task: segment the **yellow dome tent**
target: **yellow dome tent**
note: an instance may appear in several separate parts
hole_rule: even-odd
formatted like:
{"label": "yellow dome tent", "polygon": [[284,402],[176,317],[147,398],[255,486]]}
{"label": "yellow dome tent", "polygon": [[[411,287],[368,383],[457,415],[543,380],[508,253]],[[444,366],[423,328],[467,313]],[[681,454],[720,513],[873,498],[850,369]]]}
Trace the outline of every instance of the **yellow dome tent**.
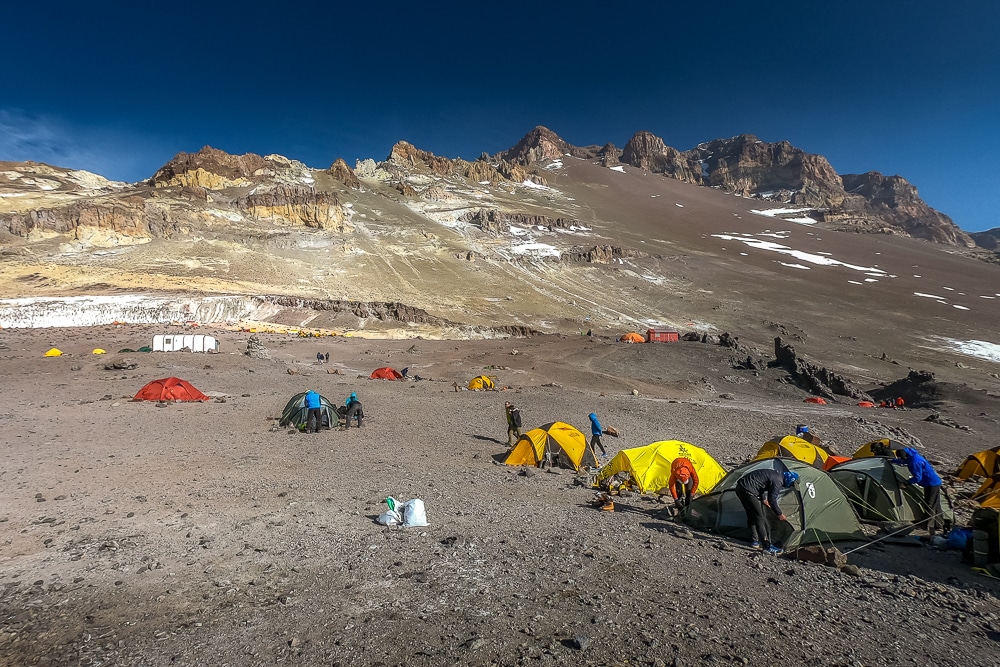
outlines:
{"label": "yellow dome tent", "polygon": [[1000,474],[987,477],[979,488],[969,499],[976,501],[983,507],[990,507],[996,509],[1000,509]]}
{"label": "yellow dome tent", "polygon": [[626,471],[630,473],[632,482],[641,493],[655,492],[668,486],[673,461],[678,458],[688,458],[694,466],[699,480],[698,491],[704,493],[710,491],[727,473],[714,458],[703,449],[682,441],[670,440],[657,442],[645,446],[622,450],[606,465],[600,471],[595,481],[597,485],[619,472]]}
{"label": "yellow dome tent", "polygon": [[967,457],[954,475],[961,479],[968,479],[974,476],[988,477],[1000,473],[1000,447],[994,447],[994,448],[975,453]]}
{"label": "yellow dome tent", "polygon": [[646,339],[640,334],[633,332],[629,332],[620,337],[619,341],[625,343],[645,343]]}
{"label": "yellow dome tent", "polygon": [[56,348],[52,348],[43,355],[46,357],[53,357],[62,356],[63,352]]}
{"label": "yellow dome tent", "polygon": [[853,458],[864,458],[877,456],[876,451],[887,452],[890,457],[895,450],[904,448],[906,445],[887,438],[876,440],[864,444],[854,453]]}
{"label": "yellow dome tent", "polygon": [[101,348],[95,348],[92,352],[92,354],[97,355],[106,354],[106,350],[105,350]]}
{"label": "yellow dome tent", "polygon": [[557,421],[528,431],[521,436],[510,452],[504,463],[508,465],[521,466],[539,466],[545,459],[546,450],[550,451],[552,463],[577,470],[582,466],[597,466],[596,456],[590,447],[584,434],[569,424]]}
{"label": "yellow dome tent", "polygon": [[790,436],[776,437],[764,444],[753,459],[755,460],[784,457],[793,458],[823,470],[829,455],[824,449],[795,436]]}
{"label": "yellow dome tent", "polygon": [[472,379],[468,384],[468,389],[476,391],[491,390],[495,388],[495,385],[493,381],[489,376],[481,375]]}

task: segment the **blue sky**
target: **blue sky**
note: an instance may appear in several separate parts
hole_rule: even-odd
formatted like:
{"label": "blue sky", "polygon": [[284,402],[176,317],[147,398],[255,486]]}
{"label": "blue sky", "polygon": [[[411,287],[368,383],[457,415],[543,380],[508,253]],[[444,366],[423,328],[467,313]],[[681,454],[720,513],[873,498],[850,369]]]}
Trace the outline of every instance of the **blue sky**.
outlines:
{"label": "blue sky", "polygon": [[545,125],[573,144],[624,144],[636,130],[650,130],[681,151],[711,139],[751,132],[766,141],[786,140],[806,151],[826,156],[840,174],[874,170],[907,178],[926,201],[969,231],[1000,227],[994,193],[1000,180],[1000,3],[990,0],[837,1],[672,3],[664,2],[414,3],[340,3],[336,2],[160,4],[55,2],[19,2],[3,11],[5,64],[0,75],[0,160],[33,160],[94,171],[116,180],[144,180],[175,154],[211,145],[232,153],[279,153],[323,169],[338,157],[383,159],[395,141],[404,139],[436,154],[469,159],[508,148],[535,125]]}

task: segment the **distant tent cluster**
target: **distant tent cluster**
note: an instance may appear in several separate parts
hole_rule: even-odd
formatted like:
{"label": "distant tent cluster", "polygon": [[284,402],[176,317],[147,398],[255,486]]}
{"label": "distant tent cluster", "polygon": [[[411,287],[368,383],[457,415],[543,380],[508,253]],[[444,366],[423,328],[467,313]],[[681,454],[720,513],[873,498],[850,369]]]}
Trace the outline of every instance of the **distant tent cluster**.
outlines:
{"label": "distant tent cluster", "polygon": [[[127,348],[120,350],[120,352],[160,352],[181,351],[219,353],[220,345],[218,340],[212,336],[200,334],[180,334],[174,335],[158,334],[153,336],[152,344],[148,346],[143,346],[135,350]],[[57,357],[66,354],[61,350],[54,347],[44,353],[44,357]],[[92,350],[90,354],[97,355],[107,354],[107,350],[99,347]]]}

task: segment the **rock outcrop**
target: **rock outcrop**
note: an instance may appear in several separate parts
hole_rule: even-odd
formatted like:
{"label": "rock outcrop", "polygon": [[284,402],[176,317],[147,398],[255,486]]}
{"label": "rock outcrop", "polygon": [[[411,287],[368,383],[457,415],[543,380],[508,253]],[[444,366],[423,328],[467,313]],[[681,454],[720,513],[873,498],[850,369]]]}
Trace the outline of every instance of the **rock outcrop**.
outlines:
{"label": "rock outcrop", "polygon": [[507,232],[512,224],[521,227],[542,227],[550,231],[582,226],[581,222],[575,219],[567,218],[552,218],[547,216],[519,213],[506,213],[496,209],[481,208],[465,214],[458,219],[462,222],[467,222],[478,226],[485,232],[495,235]]}
{"label": "rock outcrop", "polygon": [[793,346],[785,342],[779,336],[774,339],[775,355],[775,361],[773,365],[783,368],[791,375],[796,385],[816,395],[833,400],[835,395],[845,396],[855,400],[873,400],[870,396],[855,385],[848,379],[824,367],[820,367],[804,360],[798,356]]}
{"label": "rock outcrop", "polygon": [[607,167],[612,167],[617,166],[621,163],[620,159],[621,153],[614,144],[608,143],[603,146],[599,152],[599,156],[602,166]]}
{"label": "rock outcrop", "polygon": [[400,141],[393,146],[386,161],[399,166],[411,166],[424,165],[434,174],[442,176],[450,175],[455,172],[455,166],[452,160],[444,157],[436,156],[432,153],[418,149],[407,141]]}
{"label": "rock outcrop", "polygon": [[333,178],[350,188],[356,190],[361,188],[361,184],[355,173],[342,158],[337,158],[330,168],[325,171],[333,177]]}
{"label": "rock outcrop", "polygon": [[702,173],[700,162],[693,160],[672,147],[666,146],[662,139],[646,131],[639,131],[627,143],[622,152],[620,160],[624,163],[686,182],[698,184],[702,184]]}
{"label": "rock outcrop", "polygon": [[268,161],[262,156],[250,153],[240,156],[231,155],[220,150],[206,146],[196,153],[180,153],[155,173],[148,184],[155,187],[190,186],[197,186],[212,190],[219,190],[229,187],[250,185],[254,180],[255,175],[263,175]]}
{"label": "rock outcrop", "polygon": [[647,253],[617,246],[603,245],[593,247],[585,251],[561,253],[560,258],[561,263],[588,263],[609,264],[621,259],[631,259],[649,257]]}
{"label": "rock outcrop", "polygon": [[475,182],[480,183],[487,182],[491,184],[495,184],[503,180],[503,177],[496,168],[484,160],[477,160],[468,165],[464,174],[465,177]]}
{"label": "rock outcrop", "polygon": [[167,236],[177,228],[168,211],[152,205],[143,197],[134,195],[106,200],[76,202],[64,207],[33,210],[0,216],[0,228],[18,237],[29,238],[38,235],[49,235],[68,234],[75,240],[91,242],[96,245],[111,245],[146,238]]}
{"label": "rock outcrop", "polygon": [[995,251],[1000,249],[1000,227],[982,232],[975,232],[970,234],[971,237],[979,247]]}
{"label": "rock outcrop", "polygon": [[900,176],[884,176],[878,172],[873,171],[863,174],[848,174],[841,177],[847,196],[840,207],[835,208],[826,214],[828,219],[835,221],[849,220],[859,216],[866,220],[875,219],[895,229],[901,230],[910,236],[944,244],[962,246],[970,248],[975,247],[976,243],[971,236],[957,227],[949,217],[928,206],[919,196],[916,188]]}
{"label": "rock outcrop", "polygon": [[745,196],[749,196],[763,192],[784,189],[792,191],[792,203],[799,206],[832,207],[838,206],[846,195],[839,176],[824,157],[807,153],[785,141],[774,143],[763,142],[753,135],[741,135],[728,139],[719,139],[700,145],[684,154],[692,160],[703,164],[708,176],[707,185]]}
{"label": "rock outcrop", "polygon": [[329,192],[321,192],[302,186],[279,186],[269,190],[258,190],[236,200],[236,206],[243,214],[252,219],[324,229],[341,232],[345,231],[344,212],[335,193]]}
{"label": "rock outcrop", "polygon": [[588,158],[594,156],[590,151],[571,145],[549,129],[542,126],[537,126],[522,138],[516,145],[500,154],[499,158],[508,162],[524,166],[529,166],[542,161],[559,159],[568,154],[577,157]]}

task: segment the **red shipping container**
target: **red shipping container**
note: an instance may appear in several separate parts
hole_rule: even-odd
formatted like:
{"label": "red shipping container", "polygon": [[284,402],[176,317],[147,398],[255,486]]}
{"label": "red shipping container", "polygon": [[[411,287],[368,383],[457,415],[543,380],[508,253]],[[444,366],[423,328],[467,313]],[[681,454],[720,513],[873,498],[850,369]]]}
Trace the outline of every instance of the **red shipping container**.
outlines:
{"label": "red shipping container", "polygon": [[680,338],[679,332],[671,330],[665,330],[647,329],[647,342],[651,343],[656,342],[678,342]]}

